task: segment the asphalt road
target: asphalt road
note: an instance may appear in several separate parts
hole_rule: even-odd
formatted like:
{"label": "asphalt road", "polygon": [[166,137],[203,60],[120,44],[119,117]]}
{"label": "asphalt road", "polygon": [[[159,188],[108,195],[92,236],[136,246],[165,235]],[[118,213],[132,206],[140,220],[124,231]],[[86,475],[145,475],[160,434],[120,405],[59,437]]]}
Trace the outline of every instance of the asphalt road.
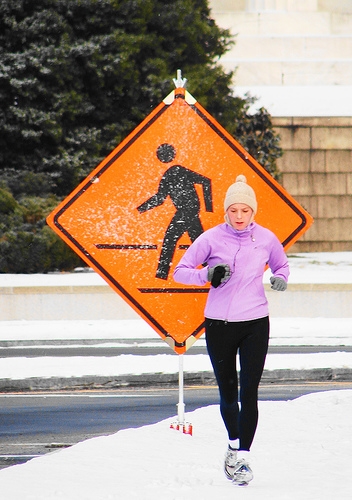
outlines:
{"label": "asphalt road", "polygon": [[[124,346],[115,346],[112,344],[105,347],[103,343],[99,348],[97,345],[71,345],[59,346],[47,345],[8,347],[0,347],[0,358],[21,357],[40,357],[44,356],[57,357],[69,357],[73,356],[94,357],[98,356],[107,357],[118,356],[122,354],[142,355],[171,354],[173,353],[172,349],[163,341],[157,342],[157,347],[142,343],[126,343],[124,340]],[[352,346],[269,346],[269,353],[282,354],[305,353],[330,352],[342,351],[343,352],[352,352]],[[207,354],[206,347],[194,345],[184,355]]]}
{"label": "asphalt road", "polygon": [[[172,388],[132,390],[134,389],[97,392],[99,391],[60,393],[0,394],[0,468],[11,466],[58,449],[67,447],[86,439],[102,435],[109,435],[122,429],[138,427],[154,423],[169,417],[177,416],[178,388]],[[313,392],[329,390],[352,389],[352,382],[345,382],[330,383],[282,384],[260,385],[259,400],[289,400]],[[215,386],[186,388],[184,392],[185,408],[186,414],[198,408],[218,403],[218,392]]]}

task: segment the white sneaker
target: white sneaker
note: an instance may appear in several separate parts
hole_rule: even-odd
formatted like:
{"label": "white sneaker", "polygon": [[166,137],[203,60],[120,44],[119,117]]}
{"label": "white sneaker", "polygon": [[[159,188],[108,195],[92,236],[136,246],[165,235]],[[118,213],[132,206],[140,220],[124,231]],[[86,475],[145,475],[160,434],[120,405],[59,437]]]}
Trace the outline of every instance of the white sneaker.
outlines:
{"label": "white sneaker", "polygon": [[249,465],[248,461],[244,458],[238,458],[233,468],[233,476],[232,481],[235,485],[242,486],[247,486],[249,482],[253,479],[253,473]]}
{"label": "white sneaker", "polygon": [[235,465],[237,461],[237,450],[228,447],[225,457],[224,467],[224,471],[226,476],[229,480],[233,480],[235,468]]}

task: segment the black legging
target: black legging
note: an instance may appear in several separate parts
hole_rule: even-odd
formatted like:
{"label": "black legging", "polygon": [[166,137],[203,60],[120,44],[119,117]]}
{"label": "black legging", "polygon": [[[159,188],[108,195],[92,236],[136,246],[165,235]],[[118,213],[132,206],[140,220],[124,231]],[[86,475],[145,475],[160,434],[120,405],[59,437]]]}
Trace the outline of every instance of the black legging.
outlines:
{"label": "black legging", "polygon": [[[218,320],[206,319],[206,339],[207,347],[218,385],[220,396],[220,411],[230,440],[239,438],[241,450],[249,450],[255,435],[258,419],[258,388],[263,371],[269,340],[269,318],[265,317],[256,320],[239,322],[226,322]],[[238,398],[238,384],[236,362],[236,355],[239,351],[240,365],[240,396],[241,408],[239,411]]]}

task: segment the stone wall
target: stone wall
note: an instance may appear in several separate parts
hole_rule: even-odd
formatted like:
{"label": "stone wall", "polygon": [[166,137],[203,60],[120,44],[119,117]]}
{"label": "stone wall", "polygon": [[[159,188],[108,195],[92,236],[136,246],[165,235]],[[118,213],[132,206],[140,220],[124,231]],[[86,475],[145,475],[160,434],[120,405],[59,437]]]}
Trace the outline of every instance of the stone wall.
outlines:
{"label": "stone wall", "polygon": [[235,45],[221,57],[220,61],[226,70],[236,70],[235,79],[235,87],[278,86],[335,86],[352,84],[352,66],[351,62],[352,46],[352,0],[209,0],[212,15],[219,26],[229,29],[235,37]]}
{"label": "stone wall", "polygon": [[277,162],[282,175],[281,183],[288,192],[314,217],[315,221],[311,227],[295,245],[290,248],[290,252],[352,251],[352,117],[288,118],[272,118],[275,129],[281,136],[281,146],[284,151],[284,156]]}

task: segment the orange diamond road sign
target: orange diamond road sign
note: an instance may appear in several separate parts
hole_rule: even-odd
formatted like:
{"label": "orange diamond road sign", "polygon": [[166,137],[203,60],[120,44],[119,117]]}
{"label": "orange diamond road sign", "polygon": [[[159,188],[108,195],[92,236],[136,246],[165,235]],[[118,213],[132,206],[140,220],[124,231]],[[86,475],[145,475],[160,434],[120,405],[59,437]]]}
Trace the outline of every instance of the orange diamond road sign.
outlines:
{"label": "orange diamond road sign", "polygon": [[172,276],[174,268],[188,247],[200,233],[224,220],[223,202],[227,188],[234,182],[238,174],[244,174],[257,195],[259,208],[256,220],[273,231],[286,249],[306,231],[314,220],[221,126],[208,114],[183,87],[175,89],[46,219],[50,227],[91,267],[104,278],[111,287],[131,305],[178,354],[184,353],[203,333],[204,325],[203,311],[209,287],[186,286],[174,282]]}

